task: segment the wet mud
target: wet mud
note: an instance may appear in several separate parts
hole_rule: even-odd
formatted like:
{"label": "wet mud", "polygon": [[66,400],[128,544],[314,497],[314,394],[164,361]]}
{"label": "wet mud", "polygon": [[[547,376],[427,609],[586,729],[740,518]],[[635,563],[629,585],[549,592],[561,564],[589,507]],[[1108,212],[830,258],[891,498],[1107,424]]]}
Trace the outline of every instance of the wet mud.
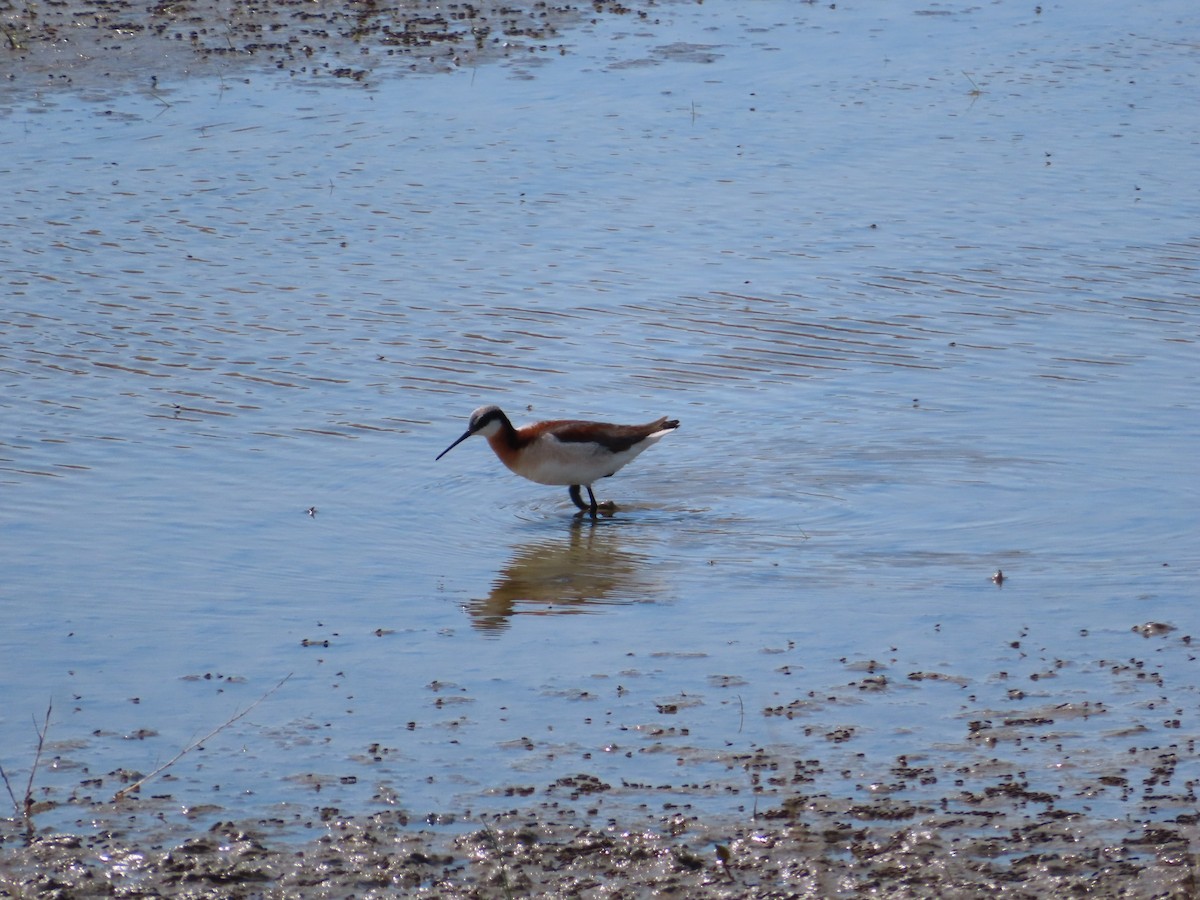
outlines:
{"label": "wet mud", "polygon": [[608,15],[627,16],[641,24],[653,25],[655,4],[629,6],[612,1],[581,4],[462,2],[345,3],[338,0],[264,0],[252,3],[188,0],[147,3],[112,0],[35,4],[10,1],[0,5],[0,62],[5,80],[32,88],[72,87],[93,89],[130,81],[154,81],[165,76],[220,74],[256,67],[328,83],[369,83],[375,75],[403,71],[435,73],[507,59],[533,66],[547,57],[569,53],[569,30]]}
{"label": "wet mud", "polygon": [[[263,898],[314,897],[610,897],[672,896],[701,898],[976,897],[1034,898],[1054,896],[1194,898],[1200,885],[1195,847],[1197,815],[1192,811],[1152,828],[1116,821],[1099,828],[1068,798],[1031,793],[1019,780],[1002,781],[978,794],[954,790],[932,806],[881,798],[864,802],[796,792],[783,802],[737,820],[715,821],[691,813],[685,796],[676,798],[675,811],[624,819],[596,815],[600,798],[620,788],[583,773],[540,788],[543,800],[469,822],[457,833],[422,827],[393,812],[360,818],[326,806],[307,825],[324,834],[306,844],[278,839],[274,822],[220,822],[196,834],[131,825],[151,811],[127,805],[109,826],[90,834],[49,833],[28,837],[10,823],[0,856],[0,896],[72,898],[96,897]],[[819,761],[760,755],[745,762],[746,769],[800,783]],[[908,778],[922,771],[901,761],[883,777]]]}
{"label": "wet mud", "polygon": [[[48,741],[39,755],[45,767],[84,772],[87,778],[52,789],[41,784],[52,776],[35,770],[25,808],[0,824],[0,897],[99,897],[274,898],[407,896],[464,898],[677,896],[701,898],[962,897],[1067,897],[1192,898],[1200,887],[1200,817],[1194,773],[1195,740],[1185,733],[1171,696],[1178,688],[1162,660],[1093,661],[1095,688],[1113,679],[1153,700],[1136,708],[1168,717],[1153,729],[1114,692],[1055,686],[1056,672],[1040,666],[1021,681],[996,672],[994,697],[976,696],[984,685],[953,672],[921,670],[902,675],[877,659],[845,662],[847,681],[745,714],[794,725],[794,739],[778,746],[736,742],[674,722],[703,695],[660,702],[656,720],[620,726],[630,743],[597,747],[596,757],[629,756],[630,772],[643,771],[647,756],[675,759],[671,780],[635,781],[589,765],[593,752],[579,753],[574,774],[538,779],[499,767],[475,800],[448,800],[436,813],[408,810],[382,781],[365,805],[341,800],[336,786],[379,779],[392,749],[375,743],[339,774],[291,776],[312,790],[313,805],[281,804],[265,817],[231,819],[228,803],[182,803],[199,793],[168,766],[149,774],[123,769],[94,776],[83,740]],[[887,761],[861,735],[881,724],[871,707],[896,691],[970,692],[959,714],[959,739],[939,746],[897,734],[886,745],[911,750]],[[1147,649],[1192,664],[1191,640],[1158,634]],[[534,758],[566,751],[526,737],[509,750]],[[709,677],[712,692],[747,687],[738,676]],[[242,735],[244,749],[271,739],[250,730]],[[10,790],[19,789],[26,773],[4,772]],[[75,829],[42,825],[51,815]]]}

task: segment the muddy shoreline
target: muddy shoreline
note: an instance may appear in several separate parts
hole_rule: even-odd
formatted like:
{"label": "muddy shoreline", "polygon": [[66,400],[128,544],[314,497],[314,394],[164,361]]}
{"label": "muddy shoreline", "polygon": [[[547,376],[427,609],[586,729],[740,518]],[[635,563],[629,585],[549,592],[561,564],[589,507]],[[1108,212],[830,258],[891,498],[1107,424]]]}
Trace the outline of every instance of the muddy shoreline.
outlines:
{"label": "muddy shoreline", "polygon": [[[823,745],[727,754],[728,778],[705,778],[702,757],[669,743],[681,770],[674,784],[631,784],[582,771],[547,783],[493,785],[491,810],[450,809],[424,815],[406,810],[381,791],[367,810],[346,807],[313,778],[314,807],[277,809],[270,817],[234,820],[219,803],[191,804],[169,769],[138,787],[128,787],[141,773],[122,771],[82,781],[70,792],[35,789],[28,815],[0,821],[0,896],[71,898],[97,897],[282,898],[389,896],[474,898],[675,896],[703,898],[972,897],[1030,898],[1081,895],[1109,898],[1191,898],[1200,890],[1199,823],[1194,781],[1184,778],[1191,744],[1133,746],[1113,736],[1104,759],[1093,757],[1085,770],[1063,770],[1050,790],[1009,757],[1018,746],[1056,738],[1047,717],[1006,719],[1004,733],[983,737],[975,749],[961,748],[950,762],[905,756],[884,764],[860,754],[843,755],[843,738],[835,732],[813,734]],[[40,825],[51,815],[77,828]],[[999,730],[975,721],[973,733]],[[5,772],[10,787],[25,779]]]}
{"label": "muddy shoreline", "polygon": [[[632,823],[598,814],[595,798],[612,787],[584,774],[546,787],[544,802],[477,819],[466,833],[425,827],[393,812],[355,818],[331,807],[319,810],[321,837],[302,843],[279,839],[273,824],[221,822],[187,837],[146,826],[117,825],[91,833],[37,833],[30,838],[11,820],[4,833],[0,867],[0,897],[214,897],[263,898],[369,896],[485,898],[517,896],[586,897],[820,898],[867,895],[898,898],[987,896],[1021,898],[1084,895],[1095,897],[1194,898],[1200,885],[1195,847],[1196,814],[1180,813],[1172,824],[1091,822],[1069,802],[1035,795],[1017,785],[970,799],[960,792],[934,807],[883,798],[869,803],[796,793],[789,800],[738,821],[714,821],[688,813],[686,801],[675,810]],[[128,822],[141,821],[136,802],[121,809]]]}
{"label": "muddy shoreline", "polygon": [[104,92],[130,83],[153,86],[186,76],[247,75],[255,71],[279,73],[320,84],[371,84],[383,77],[407,72],[438,73],[507,60],[518,67],[535,66],[570,51],[572,30],[613,15],[640,27],[655,27],[660,3],[644,2],[631,6],[609,0],[581,5],[417,2],[349,4],[335,0],[264,0],[252,4],[199,0],[145,4],[121,0],[37,4],[8,3],[0,8],[0,77],[11,86],[28,90],[69,89]]}

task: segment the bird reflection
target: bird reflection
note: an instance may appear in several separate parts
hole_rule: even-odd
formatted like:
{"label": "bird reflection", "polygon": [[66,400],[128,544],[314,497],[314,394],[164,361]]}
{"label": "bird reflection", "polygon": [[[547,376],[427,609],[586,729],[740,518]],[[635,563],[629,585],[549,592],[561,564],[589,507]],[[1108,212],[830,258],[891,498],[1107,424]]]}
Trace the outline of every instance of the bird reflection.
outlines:
{"label": "bird reflection", "polygon": [[632,603],[645,599],[654,588],[645,581],[646,557],[621,549],[622,527],[602,526],[576,518],[569,521],[566,538],[541,539],[518,547],[512,558],[499,572],[487,597],[469,601],[467,608],[474,627],[489,633],[499,633],[508,628],[510,617],[521,614],[544,615],[581,614],[595,611],[594,606]]}

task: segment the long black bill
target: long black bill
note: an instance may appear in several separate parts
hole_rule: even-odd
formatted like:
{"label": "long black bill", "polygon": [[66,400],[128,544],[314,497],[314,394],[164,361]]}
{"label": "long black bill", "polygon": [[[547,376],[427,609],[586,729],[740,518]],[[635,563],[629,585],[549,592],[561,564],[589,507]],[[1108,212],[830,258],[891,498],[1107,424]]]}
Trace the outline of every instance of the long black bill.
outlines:
{"label": "long black bill", "polygon": [[469,429],[434,459],[435,461],[439,460],[444,456],[452,449],[475,433]]}

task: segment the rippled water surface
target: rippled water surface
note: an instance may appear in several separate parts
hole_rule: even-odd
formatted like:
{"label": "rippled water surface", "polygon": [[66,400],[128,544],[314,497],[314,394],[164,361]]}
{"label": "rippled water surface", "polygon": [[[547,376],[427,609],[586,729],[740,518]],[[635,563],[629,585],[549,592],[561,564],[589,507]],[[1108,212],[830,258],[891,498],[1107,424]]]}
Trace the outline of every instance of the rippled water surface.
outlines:
{"label": "rippled water surface", "polygon": [[[1138,800],[1093,780],[1123,763],[1134,772],[1162,746],[1178,751],[1179,782],[1200,776],[1194,755],[1200,450],[1200,201],[1195,20],[1186,2],[1056,5],[711,3],[659,7],[657,24],[613,16],[572,34],[570,51],[535,66],[503,64],[332,87],[249,70],[232,77],[161,77],[154,88],[0,94],[0,616],[0,764],[23,784],[48,702],[53,704],[39,797],[105,799],[121,786],[120,771],[147,773],[292,676],[258,705],[144,789],[182,807],[287,818],[327,804],[425,814],[511,804],[510,794],[582,771],[625,785],[605,802],[658,809],[688,785],[687,802],[730,813],[756,804],[739,758],[775,746],[825,761],[825,790],[867,791],[899,756],[946,774],[965,760],[990,760],[1040,786],[1092,785],[1085,802],[1118,819]],[[620,509],[596,522],[575,518],[565,490],[520,481],[474,440],[435,463],[474,407],[494,401],[521,422],[564,416],[636,423],[671,414],[683,426],[596,491]],[[1005,740],[1003,727],[1042,718],[1041,739]]]}

